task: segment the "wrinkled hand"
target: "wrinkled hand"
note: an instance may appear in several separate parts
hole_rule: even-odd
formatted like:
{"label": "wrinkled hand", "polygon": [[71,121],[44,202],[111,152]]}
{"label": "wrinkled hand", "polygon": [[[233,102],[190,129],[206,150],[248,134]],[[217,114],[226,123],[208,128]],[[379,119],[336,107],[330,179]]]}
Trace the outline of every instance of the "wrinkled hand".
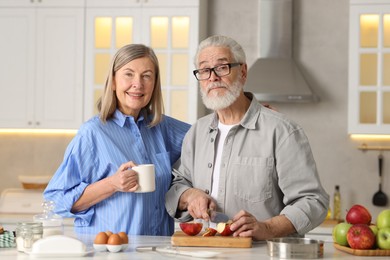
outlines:
{"label": "wrinkled hand", "polygon": [[230,227],[233,232],[233,236],[248,237],[252,237],[253,240],[264,240],[277,237],[282,237],[287,236],[296,232],[295,228],[291,221],[284,215],[278,215],[270,218],[263,221],[258,221],[253,215],[248,212],[242,210],[234,216],[232,225]]}
{"label": "wrinkled hand", "polygon": [[114,187],[116,191],[127,192],[133,192],[137,190],[139,186],[138,183],[138,173],[130,169],[128,169],[137,165],[134,162],[130,161],[129,162],[122,164],[114,175],[110,176],[110,182]]}
{"label": "wrinkled hand", "polygon": [[198,189],[192,188],[187,190],[183,193],[187,207],[187,209],[189,213],[194,219],[198,219],[200,218],[209,221],[208,209],[216,209],[216,203],[212,198],[212,197],[208,195],[203,191]]}
{"label": "wrinkled hand", "polygon": [[262,222],[259,222],[253,215],[246,211],[242,210],[236,214],[233,219],[233,222],[230,227],[233,232],[234,230],[233,236],[247,237],[251,237],[255,240],[261,240],[266,239],[264,235],[268,233],[266,224]]}

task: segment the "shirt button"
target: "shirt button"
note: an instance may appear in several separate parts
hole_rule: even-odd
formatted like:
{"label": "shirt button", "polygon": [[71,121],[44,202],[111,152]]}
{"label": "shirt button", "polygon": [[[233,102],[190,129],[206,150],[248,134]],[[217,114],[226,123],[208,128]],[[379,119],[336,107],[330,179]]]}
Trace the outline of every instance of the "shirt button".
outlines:
{"label": "shirt button", "polygon": [[214,142],[214,138],[211,138],[210,141],[213,142]]}
{"label": "shirt button", "polygon": [[211,168],[212,167],[212,163],[208,163],[208,168]]}
{"label": "shirt button", "polygon": [[206,194],[209,194],[209,190],[207,188],[205,191]]}

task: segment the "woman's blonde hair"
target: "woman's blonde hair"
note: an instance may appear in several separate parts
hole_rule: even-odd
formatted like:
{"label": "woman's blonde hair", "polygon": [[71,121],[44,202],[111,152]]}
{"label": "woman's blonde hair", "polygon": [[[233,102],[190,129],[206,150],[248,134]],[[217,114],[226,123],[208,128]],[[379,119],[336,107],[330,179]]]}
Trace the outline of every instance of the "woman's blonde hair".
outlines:
{"label": "woman's blonde hair", "polygon": [[148,125],[152,127],[158,124],[162,119],[164,111],[161,88],[159,64],[157,57],[152,49],[142,44],[130,44],[124,46],[117,51],[111,62],[108,75],[106,81],[104,91],[98,101],[97,106],[99,112],[99,116],[102,122],[106,122],[114,113],[117,107],[117,98],[113,89],[115,83],[114,81],[115,73],[126,64],[136,59],[145,57],[149,58],[154,65],[155,69],[155,84],[151,99],[145,108],[146,116],[152,115],[152,120]]}

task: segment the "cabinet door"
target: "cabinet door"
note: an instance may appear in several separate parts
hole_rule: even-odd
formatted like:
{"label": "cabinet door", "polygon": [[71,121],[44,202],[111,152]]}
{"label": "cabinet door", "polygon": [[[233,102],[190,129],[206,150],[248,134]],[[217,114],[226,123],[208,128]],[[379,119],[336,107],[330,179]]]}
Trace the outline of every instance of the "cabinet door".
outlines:
{"label": "cabinet door", "polygon": [[197,118],[197,83],[192,73],[193,68],[193,58],[197,47],[199,30],[198,12],[197,8],[174,7],[170,8],[143,8],[142,17],[143,42],[154,49],[159,60],[161,73],[161,81],[165,110],[166,114],[183,121],[190,122],[194,122]]}
{"label": "cabinet door", "polygon": [[112,57],[119,48],[126,44],[133,43],[142,43],[153,48],[159,58],[163,95],[166,114],[181,120],[192,123],[197,119],[198,95],[197,83],[192,74],[193,67],[192,62],[199,40],[199,12],[198,1],[191,1],[195,7],[149,7],[150,2],[146,1],[141,7],[123,8],[87,8],[86,60],[86,83],[85,118],[88,118],[97,113],[96,103],[103,90],[108,67]]}
{"label": "cabinet door", "polygon": [[34,82],[35,78],[34,66],[35,56],[35,16],[33,8],[21,8],[17,9],[9,8],[0,8],[0,32],[1,36],[0,45],[0,56],[2,60],[0,63],[0,128],[20,128],[29,127],[28,122],[33,123],[33,117]]}
{"label": "cabinet door", "polygon": [[83,8],[36,8],[37,17],[36,22],[37,53],[36,66],[36,80],[35,103],[34,107],[35,113],[35,123],[42,128],[78,128],[82,122],[83,115],[82,111],[83,91],[83,57],[84,23],[84,12]]}
{"label": "cabinet door", "polygon": [[390,134],[390,20],[390,5],[372,5],[368,4],[352,6],[350,14],[350,42],[349,65],[349,133],[354,134]]}
{"label": "cabinet door", "polygon": [[85,119],[89,118],[97,113],[96,104],[104,88],[105,80],[107,76],[109,64],[112,58],[118,49],[126,44],[135,43],[142,43],[141,36],[143,33],[141,30],[141,19],[140,8],[87,8],[86,17],[86,38],[85,42],[86,58],[85,90],[86,96],[84,103]]}

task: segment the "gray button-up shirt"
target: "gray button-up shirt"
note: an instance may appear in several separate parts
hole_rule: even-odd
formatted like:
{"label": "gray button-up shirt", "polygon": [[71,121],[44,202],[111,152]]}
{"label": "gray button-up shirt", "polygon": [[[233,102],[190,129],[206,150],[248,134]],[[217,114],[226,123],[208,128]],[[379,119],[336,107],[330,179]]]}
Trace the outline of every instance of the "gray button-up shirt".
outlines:
{"label": "gray button-up shirt", "polygon": [[[224,212],[231,218],[242,209],[251,213],[260,221],[279,215],[284,215],[291,221],[298,233],[302,235],[322,223],[326,215],[330,197],[322,187],[308,140],[302,128],[278,112],[268,109],[258,103],[251,93],[244,93],[252,100],[249,108],[239,125],[232,128],[228,134],[225,141],[222,154],[217,205],[220,211]],[[181,158],[173,170],[174,179],[171,187],[166,196],[166,207],[169,214],[181,221],[189,221],[190,217],[187,211],[181,213],[177,208],[181,194],[190,187],[197,188],[211,194],[216,143],[218,119],[217,114],[213,113],[198,120],[190,129],[183,142]]]}

